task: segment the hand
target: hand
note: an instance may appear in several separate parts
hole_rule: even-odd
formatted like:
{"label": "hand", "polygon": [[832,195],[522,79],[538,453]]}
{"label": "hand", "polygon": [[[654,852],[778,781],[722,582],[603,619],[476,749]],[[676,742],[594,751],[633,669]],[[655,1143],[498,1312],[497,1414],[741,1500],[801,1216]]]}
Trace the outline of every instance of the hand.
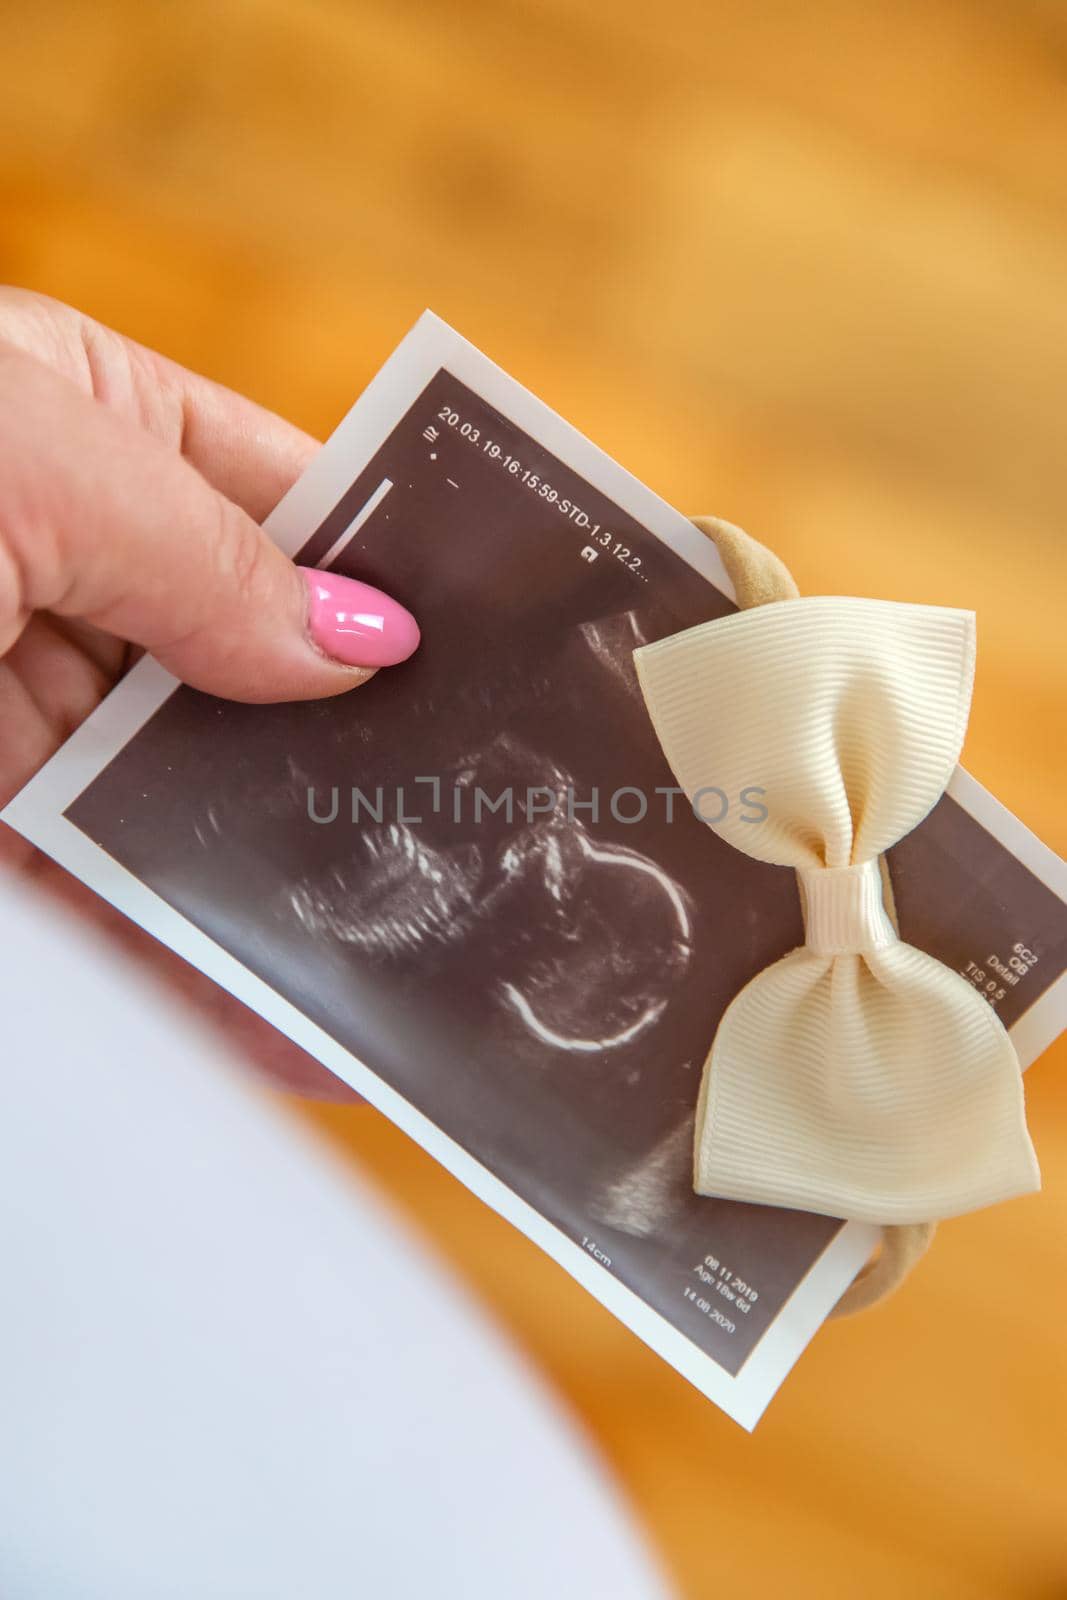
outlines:
{"label": "hand", "polygon": [[[142,648],[192,686],[229,698],[262,701],[320,698],[345,692],[415,650],[419,630],[408,612],[378,591],[344,578],[301,572],[257,526],[312,458],[316,442],[270,413],[43,296],[0,289],[0,804],[5,803],[83,720]],[[200,1006],[240,1030],[244,1045],[292,1087],[341,1090],[336,1079],[216,986],[134,928],[6,828],[0,830],[0,860],[35,876],[167,972]]]}

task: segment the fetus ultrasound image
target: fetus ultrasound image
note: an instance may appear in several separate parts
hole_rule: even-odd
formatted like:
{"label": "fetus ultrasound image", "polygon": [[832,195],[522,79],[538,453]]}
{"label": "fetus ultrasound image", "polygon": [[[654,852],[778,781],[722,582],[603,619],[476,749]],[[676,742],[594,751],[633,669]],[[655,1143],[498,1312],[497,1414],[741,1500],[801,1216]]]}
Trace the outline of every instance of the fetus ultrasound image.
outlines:
{"label": "fetus ultrasound image", "polygon": [[[841,1225],[830,1218],[696,1197],[691,1187],[691,1141],[700,1073],[721,1013],[746,980],[803,940],[794,874],[731,850],[678,797],[641,702],[631,658],[634,647],[733,609],[727,600],[667,547],[443,369],[434,378],[298,557],[378,584],[414,610],[424,637],[417,655],[346,697],[311,704],[242,706],[178,688],[66,812],[75,825],[342,1044],[570,1238],[593,1245],[612,1272],[729,1372],[737,1372],[777,1312]],[[718,1321],[684,1292],[707,1255],[759,1293],[744,1315],[725,1301]]]}

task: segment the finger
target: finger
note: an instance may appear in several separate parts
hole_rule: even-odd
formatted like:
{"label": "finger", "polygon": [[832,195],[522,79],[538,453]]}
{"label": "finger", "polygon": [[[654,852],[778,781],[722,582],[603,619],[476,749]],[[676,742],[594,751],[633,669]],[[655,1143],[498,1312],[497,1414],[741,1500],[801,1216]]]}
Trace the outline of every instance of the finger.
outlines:
{"label": "finger", "polygon": [[262,701],[326,697],[351,688],[372,670],[405,659],[418,644],[418,627],[406,609],[376,590],[332,574],[305,574],[290,563],[243,510],[208,484],[187,461],[25,354],[0,347],[0,654],[12,644],[31,613],[40,609],[83,620],[149,649],[172,672],[195,687],[236,700]]}
{"label": "finger", "polygon": [[213,486],[261,522],[306,467],[319,445],[304,432],[244,397],[183,367],[61,302],[30,291],[7,287],[0,290],[0,341],[38,359],[113,410],[182,453]]}
{"label": "finger", "polygon": [[161,434],[178,427],[176,441],[181,453],[217,489],[259,522],[270,512],[303,471],[321,445],[307,434],[249,399],[117,334],[135,374],[147,376],[146,392],[141,401],[144,407],[162,406],[164,418]]}
{"label": "finger", "polygon": [[[74,631],[76,625],[43,611],[34,614],[0,664],[0,723],[10,730],[13,719],[6,717],[5,684],[14,677],[32,699],[57,748],[91,712],[120,676],[125,646],[118,640],[100,635],[111,647],[110,659],[89,654]],[[6,778],[8,765],[7,741],[0,769]],[[83,634],[91,631],[82,626]]]}

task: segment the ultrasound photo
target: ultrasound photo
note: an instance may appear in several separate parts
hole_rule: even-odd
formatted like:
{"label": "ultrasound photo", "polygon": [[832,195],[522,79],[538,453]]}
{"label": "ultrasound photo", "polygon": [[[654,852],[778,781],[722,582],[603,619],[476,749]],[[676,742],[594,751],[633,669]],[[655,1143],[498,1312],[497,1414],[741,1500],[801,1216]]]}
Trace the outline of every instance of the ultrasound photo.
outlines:
{"label": "ultrasound photo", "polygon": [[[240,706],[178,686],[129,724],[110,759],[60,801],[69,824],[330,1036],[726,1374],[737,1375],[845,1225],[828,1217],[699,1197],[692,1191],[692,1126],[702,1068],[722,1012],[748,979],[804,940],[795,874],[735,851],[706,827],[674,785],[638,692],[634,648],[732,610],[732,603],[675,549],[447,368],[431,366],[377,435],[381,445],[319,508],[297,560],[377,583],[416,613],[423,638],[416,655],[349,695],[312,704]],[[893,876],[903,937],[958,965],[1027,940],[1026,992],[1002,992],[1008,1025],[1067,965],[1064,902],[949,798],[894,853]],[[758,806],[758,772],[749,791],[714,796],[715,806]]]}
{"label": "ultrasound photo", "polygon": [[[69,819],[349,1049],[722,1364],[735,1372],[839,1224],[827,1218],[699,1198],[692,1190],[691,1141],[701,1070],[720,1014],[746,979],[802,940],[799,904],[790,873],[746,858],[719,840],[676,792],[639,696],[631,654],[637,646],[733,608],[703,577],[444,370],[439,373],[297,557],[381,585],[417,614],[424,641],[415,656],[347,697],[309,704],[246,706],[180,688],[67,811]],[[708,1255],[757,1293],[746,1313],[717,1295],[717,1320],[684,1294]]]}

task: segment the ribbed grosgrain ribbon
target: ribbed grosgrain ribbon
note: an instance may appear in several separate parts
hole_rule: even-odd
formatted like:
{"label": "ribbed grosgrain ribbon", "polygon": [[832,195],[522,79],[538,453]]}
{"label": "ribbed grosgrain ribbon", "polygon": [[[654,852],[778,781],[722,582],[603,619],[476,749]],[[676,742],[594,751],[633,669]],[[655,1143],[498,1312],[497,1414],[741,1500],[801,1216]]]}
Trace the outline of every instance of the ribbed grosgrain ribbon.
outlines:
{"label": "ribbed grosgrain ribbon", "polygon": [[714,788],[735,799],[743,789],[761,788],[767,817],[751,822],[754,807],[732,804],[712,828],[754,858],[794,868],[799,879],[807,942],[749,981],[723,1015],[706,1065],[695,1134],[695,1186],[700,1193],[882,1223],[909,1223],[952,1216],[1039,1187],[1039,1172],[1025,1123],[1020,1067],[1011,1041],[991,1006],[961,975],[899,938],[883,906],[880,856],[928,814],[945,790],[963,743],[974,671],[974,616],[966,611],[852,598],[815,597],[769,603],[686,631],[635,652],[639,680],[653,724],[677,781],[692,798]]}

